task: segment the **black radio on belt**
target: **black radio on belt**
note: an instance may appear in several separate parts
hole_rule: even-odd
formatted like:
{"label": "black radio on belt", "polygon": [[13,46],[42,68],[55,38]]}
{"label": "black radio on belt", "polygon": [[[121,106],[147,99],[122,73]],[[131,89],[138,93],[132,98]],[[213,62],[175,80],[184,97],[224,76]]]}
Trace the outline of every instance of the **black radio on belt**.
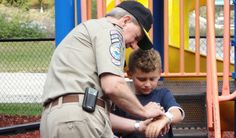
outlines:
{"label": "black radio on belt", "polygon": [[96,104],[98,93],[98,91],[96,89],[88,87],[88,88],[85,89],[85,92],[82,105],[83,110],[87,111],[88,112],[94,112],[95,110]]}

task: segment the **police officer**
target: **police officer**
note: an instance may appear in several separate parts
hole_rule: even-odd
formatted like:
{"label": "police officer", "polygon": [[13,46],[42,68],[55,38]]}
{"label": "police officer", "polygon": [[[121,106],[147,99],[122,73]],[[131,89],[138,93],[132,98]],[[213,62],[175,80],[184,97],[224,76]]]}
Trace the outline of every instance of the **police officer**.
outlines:
{"label": "police officer", "polygon": [[[150,118],[158,116],[162,113],[157,104],[153,103],[143,106],[140,103],[129,88],[124,79],[123,74],[125,48],[129,47],[136,49],[139,47],[145,50],[151,48],[152,44],[148,37],[147,33],[150,29],[153,22],[151,12],[141,4],[135,1],[124,1],[118,5],[109,13],[104,18],[91,20],[81,23],[70,32],[59,45],[56,49],[52,57],[50,64],[42,98],[44,109],[41,120],[40,131],[41,138],[51,138],[56,137],[67,138],[72,138],[76,137],[83,138],[93,138],[104,137],[109,138],[113,137],[109,115],[109,109],[111,101],[124,110],[134,115],[144,118]],[[89,101],[92,99],[84,95],[86,88],[91,88],[98,92],[97,101]],[[96,102],[95,110],[91,113],[81,107],[85,98],[89,104]]]}

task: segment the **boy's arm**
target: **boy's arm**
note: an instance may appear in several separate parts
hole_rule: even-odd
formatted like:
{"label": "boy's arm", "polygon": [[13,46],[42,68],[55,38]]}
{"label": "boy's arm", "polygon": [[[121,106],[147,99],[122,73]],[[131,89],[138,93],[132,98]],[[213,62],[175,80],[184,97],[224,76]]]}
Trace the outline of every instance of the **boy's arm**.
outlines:
{"label": "boy's arm", "polygon": [[158,135],[162,135],[166,134],[169,130],[169,126],[170,124],[174,124],[179,122],[183,120],[185,115],[183,109],[179,107],[175,106],[175,107],[168,108],[170,109],[165,113],[169,115],[164,115],[158,118],[154,121],[148,125],[145,131],[145,135],[148,137],[157,137]]}
{"label": "boy's arm", "polygon": [[[162,116],[158,118],[156,118],[156,120],[150,123],[147,127],[145,131],[146,138],[147,137],[153,138],[158,136],[163,133],[164,134],[166,134],[161,131],[164,130],[168,132],[169,128],[169,122],[168,118],[164,117],[166,116]],[[167,127],[167,131],[166,129]]]}
{"label": "boy's arm", "polygon": [[174,107],[170,107],[167,112],[168,112],[172,115],[172,119],[170,118],[167,117],[169,116],[164,116],[169,119],[170,123],[170,124],[174,124],[179,122],[183,120],[185,116],[184,110],[181,108],[177,106],[172,106]]}

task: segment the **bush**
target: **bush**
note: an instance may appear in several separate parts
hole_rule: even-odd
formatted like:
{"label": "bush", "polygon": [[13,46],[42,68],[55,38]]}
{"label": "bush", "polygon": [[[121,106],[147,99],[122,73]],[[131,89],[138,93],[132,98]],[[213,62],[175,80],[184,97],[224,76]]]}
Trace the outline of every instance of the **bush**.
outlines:
{"label": "bush", "polygon": [[0,15],[0,38],[45,38],[46,36],[46,35],[41,28],[37,25],[36,25],[29,21],[26,21],[22,22],[19,18],[15,17],[13,17],[10,21],[9,19],[7,20],[4,15]]}
{"label": "bush", "polygon": [[23,9],[28,10],[29,9],[28,4],[28,0],[1,0],[2,2],[5,1],[6,5],[18,7]]}
{"label": "bush", "polygon": [[6,0],[7,3],[12,6],[21,7],[26,4],[27,4],[28,0]]}

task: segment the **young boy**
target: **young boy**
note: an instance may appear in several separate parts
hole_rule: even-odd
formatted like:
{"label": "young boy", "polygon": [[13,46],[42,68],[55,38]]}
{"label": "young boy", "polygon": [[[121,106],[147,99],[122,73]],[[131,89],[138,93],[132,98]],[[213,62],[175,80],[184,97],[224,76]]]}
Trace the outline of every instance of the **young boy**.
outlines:
{"label": "young boy", "polygon": [[[129,58],[128,69],[128,77],[133,80],[133,84],[135,91],[135,93],[140,102],[144,105],[150,102],[154,102],[158,103],[163,107],[165,111],[165,115],[158,118],[154,118],[152,122],[146,127],[145,134],[138,132],[126,133],[125,131],[119,134],[124,138],[135,138],[154,137],[169,138],[173,137],[172,129],[171,128],[171,124],[181,122],[184,118],[184,112],[171,93],[168,89],[164,88],[157,88],[157,83],[160,78],[161,74],[161,59],[159,53],[153,49],[145,51],[139,49],[132,52]],[[143,119],[131,115],[127,113],[116,107],[113,112],[117,115],[119,115],[127,118],[136,119],[138,123],[138,121]],[[138,128],[139,124],[137,123],[134,127]]]}

